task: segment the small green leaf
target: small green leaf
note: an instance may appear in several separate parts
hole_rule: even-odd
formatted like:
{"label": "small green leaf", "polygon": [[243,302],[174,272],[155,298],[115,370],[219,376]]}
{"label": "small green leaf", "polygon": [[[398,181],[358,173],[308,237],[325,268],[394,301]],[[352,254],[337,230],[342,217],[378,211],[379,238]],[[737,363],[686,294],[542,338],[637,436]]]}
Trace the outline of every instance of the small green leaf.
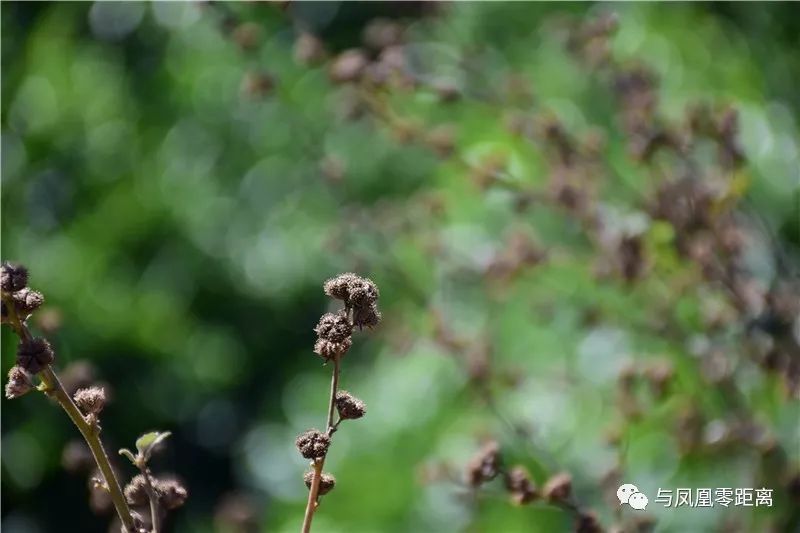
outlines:
{"label": "small green leaf", "polygon": [[123,448],[119,450],[119,454],[126,456],[134,465],[136,462],[136,458],[133,453],[129,450],[125,448]]}
{"label": "small green leaf", "polygon": [[136,446],[140,456],[144,459],[145,462],[148,461],[153,450],[157,445],[170,436],[171,432],[149,432],[139,437],[136,442]]}

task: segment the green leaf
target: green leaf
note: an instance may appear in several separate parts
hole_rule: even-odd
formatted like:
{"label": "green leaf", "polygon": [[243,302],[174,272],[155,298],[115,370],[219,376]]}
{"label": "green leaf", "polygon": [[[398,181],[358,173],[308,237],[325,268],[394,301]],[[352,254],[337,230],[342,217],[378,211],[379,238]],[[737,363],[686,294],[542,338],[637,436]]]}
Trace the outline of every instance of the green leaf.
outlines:
{"label": "green leaf", "polygon": [[170,436],[171,432],[149,432],[139,437],[136,442],[136,446],[140,457],[144,459],[145,462],[148,461],[152,452],[157,445]]}
{"label": "green leaf", "polygon": [[136,458],[133,453],[129,450],[125,448],[123,448],[119,450],[119,454],[126,456],[134,465],[136,462]]}

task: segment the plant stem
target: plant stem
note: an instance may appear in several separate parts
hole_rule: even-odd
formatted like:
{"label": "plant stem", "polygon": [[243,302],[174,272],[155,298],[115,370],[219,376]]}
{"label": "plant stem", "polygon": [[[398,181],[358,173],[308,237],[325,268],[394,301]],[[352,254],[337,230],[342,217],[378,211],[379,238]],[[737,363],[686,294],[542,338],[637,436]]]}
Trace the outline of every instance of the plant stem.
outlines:
{"label": "plant stem", "polygon": [[[302,533],[310,533],[312,519],[318,505],[318,495],[322,473],[326,456],[323,456],[312,463],[314,470],[302,527]],[[333,421],[335,406],[335,398],[338,387],[340,368],[340,364],[339,355],[334,358],[334,366],[332,374],[330,394],[326,426],[326,432],[329,438],[336,429]]]}
{"label": "plant stem", "polygon": [[140,470],[145,480],[146,489],[150,505],[151,519],[151,533],[159,533],[159,519],[158,498],[150,479],[151,477],[149,469],[143,465]]}
{"label": "plant stem", "polygon": [[340,369],[340,363],[339,356],[334,357],[334,367],[332,375],[327,421],[326,426],[329,436],[334,426],[333,421],[335,406],[335,399],[338,388],[338,384]]}
{"label": "plant stem", "polygon": [[[106,485],[120,519],[125,529],[131,533],[135,532],[135,527],[128,505],[101,441],[99,437],[99,429],[87,421],[63,386],[55,372],[49,364],[38,374],[46,388],[44,392],[56,399],[83,436],[92,453],[96,463],[103,476]],[[17,315],[13,299],[4,295],[7,311],[12,325],[20,338],[30,341],[32,337],[27,326]]]}
{"label": "plant stem", "polygon": [[313,461],[314,473],[311,486],[309,490],[309,494],[302,527],[302,533],[310,533],[312,519],[318,505],[317,501],[322,472],[324,464],[325,457]]}

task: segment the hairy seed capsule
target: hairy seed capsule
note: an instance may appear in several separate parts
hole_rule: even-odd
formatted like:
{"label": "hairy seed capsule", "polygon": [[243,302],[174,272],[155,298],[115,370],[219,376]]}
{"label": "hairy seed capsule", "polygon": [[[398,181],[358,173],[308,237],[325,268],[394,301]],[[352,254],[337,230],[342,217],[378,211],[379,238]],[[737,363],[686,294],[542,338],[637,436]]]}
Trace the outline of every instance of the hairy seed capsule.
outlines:
{"label": "hairy seed capsule", "polygon": [[16,312],[19,318],[24,320],[26,318],[44,303],[44,298],[42,294],[29,288],[25,287],[13,294],[13,298]]}
{"label": "hairy seed capsule", "polygon": [[5,395],[7,399],[12,399],[20,397],[30,391],[33,387],[30,377],[26,371],[21,366],[13,366],[8,373],[8,381],[5,387]]}
{"label": "hairy seed capsule", "polygon": [[378,325],[382,317],[382,316],[375,303],[369,305],[364,307],[355,307],[353,310],[353,323],[361,329],[366,326],[370,328]]}
{"label": "hairy seed capsule", "polygon": [[379,291],[375,283],[371,280],[367,278],[358,278],[358,280],[354,280],[349,287],[349,299],[348,303],[353,307],[368,307],[376,302],[379,296]]}
{"label": "hairy seed capsule", "polygon": [[476,487],[485,482],[490,481],[498,475],[502,461],[501,460],[499,446],[496,442],[492,441],[484,445],[480,451],[471,459],[467,467],[467,481],[471,486]]}
{"label": "hairy seed capsule", "polygon": [[149,500],[144,475],[140,474],[132,478],[124,490],[124,494],[129,505],[136,506],[146,505]]}
{"label": "hairy seed capsule", "polygon": [[567,500],[571,496],[572,480],[570,474],[562,472],[551,477],[546,483],[543,490],[546,498],[550,501],[555,502],[559,502]]}
{"label": "hairy seed capsule", "polygon": [[296,440],[296,445],[302,456],[307,459],[315,459],[323,457],[327,452],[330,442],[330,438],[326,435],[315,429],[311,429],[299,435]]}
{"label": "hairy seed capsule", "polygon": [[349,298],[349,289],[351,285],[360,278],[355,273],[344,273],[326,281],[323,286],[325,294],[333,298],[341,300],[346,302]]}
{"label": "hairy seed capsule", "polygon": [[54,353],[52,348],[48,341],[42,338],[34,338],[32,339],[24,339],[20,341],[17,350],[17,364],[30,374],[36,374],[42,370],[47,365],[53,362],[54,358]]}
{"label": "hairy seed capsule", "polygon": [[10,293],[18,291],[24,288],[28,282],[28,270],[22,265],[18,264],[14,264],[4,261],[0,267],[0,285],[3,292]]}
{"label": "hairy seed capsule", "polygon": [[182,506],[185,502],[188,496],[188,492],[184,485],[179,480],[172,478],[167,479],[155,480],[154,489],[159,498],[159,501],[162,506],[169,510],[175,509]]}
{"label": "hairy seed capsule", "polygon": [[356,81],[360,78],[364,70],[368,66],[369,61],[365,53],[358,49],[351,49],[343,52],[333,60],[329,68],[328,73],[331,80],[335,83],[344,83]]}
{"label": "hairy seed capsule", "polygon": [[106,397],[105,390],[101,387],[80,388],[74,395],[74,400],[83,413],[87,415],[92,414],[96,415],[100,413],[104,407],[106,402]]}
{"label": "hairy seed capsule", "polygon": [[366,412],[366,407],[363,401],[353,396],[348,391],[337,391],[335,398],[335,402],[337,410],[341,419],[357,419],[363,417]]}
{"label": "hairy seed capsule", "polygon": [[[322,472],[319,487],[319,495],[324,495],[331,491],[334,487],[336,482],[335,477],[330,474]],[[310,489],[313,481],[314,472],[310,471],[304,474],[304,481],[306,486]]]}
{"label": "hairy seed capsule", "polygon": [[348,338],[343,341],[344,342],[338,343],[333,342],[323,339],[317,339],[314,348],[314,352],[323,357],[326,361],[342,355],[348,351],[352,344],[352,340]]}
{"label": "hairy seed capsule", "polygon": [[320,339],[327,340],[336,343],[340,343],[352,335],[352,326],[346,316],[340,313],[335,314],[327,313],[320,318],[318,325],[314,329]]}
{"label": "hairy seed capsule", "polygon": [[522,466],[514,466],[508,473],[506,477],[506,489],[510,492],[512,499],[516,504],[521,505],[529,503],[538,497],[538,493],[535,486],[528,473]]}

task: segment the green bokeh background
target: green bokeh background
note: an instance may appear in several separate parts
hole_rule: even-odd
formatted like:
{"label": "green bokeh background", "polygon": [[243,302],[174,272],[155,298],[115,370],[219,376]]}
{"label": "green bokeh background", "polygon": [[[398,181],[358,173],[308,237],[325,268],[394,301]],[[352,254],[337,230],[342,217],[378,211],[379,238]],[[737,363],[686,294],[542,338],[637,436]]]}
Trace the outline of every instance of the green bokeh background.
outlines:
{"label": "green bokeh background", "polygon": [[[312,353],[315,320],[332,305],[321,292],[321,281],[341,271],[357,271],[379,283],[384,324],[357,336],[344,368],[343,385],[368,403],[368,416],[339,430],[327,464],[339,482],[320,508],[314,530],[327,532],[454,531],[559,531],[571,528],[567,514],[550,506],[513,507],[494,485],[477,506],[464,500],[456,483],[422,481],[425,464],[464,465],[484,436],[493,436],[542,483],[546,473],[570,470],[578,497],[610,527],[617,511],[604,499],[601,478],[619,457],[603,436],[620,419],[614,398],[617,373],[627,362],[668,358],[676,368],[676,390],[624,435],[624,476],[652,496],[658,487],[754,487],[759,480],[780,478],[748,450],[685,457],[672,436],[676,414],[688,405],[699,405],[711,420],[729,415],[724,392],[702,382],[689,348],[704,338],[702,308],[722,298],[720,289],[699,284],[676,299],[669,280],[697,273],[669,247],[669,227],[652,226],[647,240],[658,273],[634,285],[594,278],[593,251],[578,224],[553,207],[517,212],[507,190],[479,190],[460,167],[413,143],[401,143],[370,116],[347,117],[351,88],[331,84],[324,66],[302,66],[291,55],[298,27],[311,28],[333,51],[360,45],[362,26],[376,15],[396,17],[408,24],[409,43],[420,57],[419,76],[456,80],[465,97],[444,106],[431,90],[401,91],[387,97],[395,112],[426,125],[455,124],[457,150],[469,162],[497,148],[508,154],[515,177],[528,187],[546,184],[543,149],[506,132],[502,105],[486,97],[512,72],[533,86],[536,110],[549,110],[573,133],[597,125],[609,132],[605,160],[614,173],[603,185],[602,201],[623,215],[641,208],[636,199],[653,191],[652,175],[628,158],[609,89],[564,49],[559,20],[614,10],[620,19],[611,50],[620,59],[639,58],[660,73],[662,114],[676,120],[693,100],[733,104],[739,111],[750,186],[742,205],[759,220],[760,235],[749,258],[756,277],[768,284],[775,276],[773,245],[797,265],[799,50],[796,10],[789,4],[603,5],[506,3],[370,4],[2,3],[2,256],[28,264],[33,282],[63,323],[51,337],[60,367],[88,359],[114,391],[102,425],[110,450],[129,445],[146,429],[170,430],[174,434],[155,470],[175,472],[187,482],[191,499],[169,522],[175,532],[225,531],[212,518],[221,499],[235,491],[251,498],[261,531],[297,531],[304,507],[303,461],[293,446],[295,434],[323,423],[329,372]],[[2,404],[2,527],[7,532],[106,531],[108,521],[88,509],[85,479],[61,468],[62,448],[78,434],[61,411],[34,395]],[[800,458],[797,401],[786,399],[780,381],[741,356],[735,330],[726,343],[747,405],[785,448],[795,469]],[[735,520],[744,531],[761,531],[793,505],[777,488],[774,509],[650,509],[660,531],[712,531]],[[484,282],[479,268],[514,233],[533,235],[556,256],[498,288]],[[442,316],[470,352],[489,342],[496,376],[491,407],[470,386],[465,361],[435,341],[435,316]],[[262,32],[256,49],[242,51],[224,28],[228,19],[256,22]],[[274,89],[262,99],[241,93],[242,78],[255,69],[273,77]],[[331,155],[345,163],[341,181],[326,180],[319,163]],[[15,338],[3,329],[3,370],[12,366]],[[683,328],[677,339],[660,333],[666,314]]]}

